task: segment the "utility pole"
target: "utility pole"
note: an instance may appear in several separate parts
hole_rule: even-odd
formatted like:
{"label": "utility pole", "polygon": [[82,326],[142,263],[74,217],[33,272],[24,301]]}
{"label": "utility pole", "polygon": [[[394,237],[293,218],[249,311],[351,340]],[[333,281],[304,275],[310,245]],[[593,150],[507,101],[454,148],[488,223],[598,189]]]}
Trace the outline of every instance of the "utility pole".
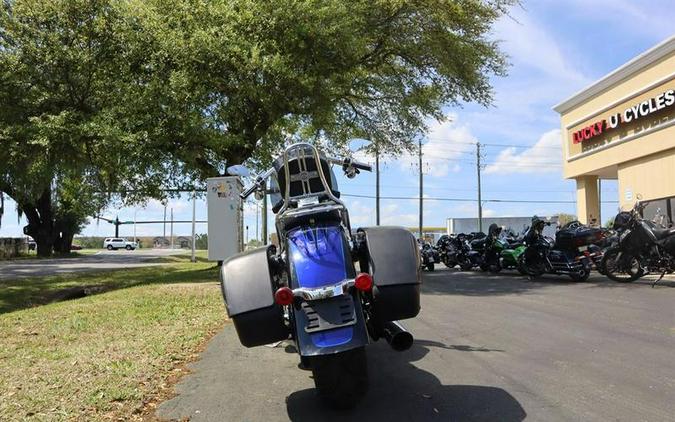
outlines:
{"label": "utility pole", "polygon": [[162,236],[163,244],[166,240],[166,220],[167,206],[168,205],[164,204],[164,208],[163,227],[163,238]]}
{"label": "utility pole", "polygon": [[137,209],[135,209],[134,212],[134,219],[133,236],[133,242],[135,243],[137,242],[136,229],[137,211]]}
{"label": "utility pole", "polygon": [[418,140],[419,146],[419,205],[419,234],[420,238],[423,238],[423,179],[422,156],[422,143],[421,138]]}
{"label": "utility pole", "polygon": [[191,254],[191,262],[196,262],[195,250],[196,248],[195,244],[196,238],[196,193],[193,189],[192,196],[192,231]]}
{"label": "utility pole", "polygon": [[376,178],[376,225],[379,226],[380,224],[380,180],[379,157],[379,149],[377,141],[375,141],[375,156]]}
{"label": "utility pole", "polygon": [[263,193],[262,208],[261,212],[262,214],[262,244],[267,246],[267,240],[268,236],[267,231],[268,231],[267,222],[267,198],[266,185],[267,184],[263,183],[262,188]]}
{"label": "utility pole", "polygon": [[[256,217],[256,240],[259,240],[259,220],[260,216],[256,209],[256,213],[255,211]],[[256,208],[258,208],[259,206],[256,202]]]}
{"label": "utility pole", "polygon": [[478,198],[478,224],[479,232],[483,232],[482,223],[482,210],[481,187],[481,156],[480,149],[481,145],[480,142],[476,142],[477,154],[477,176]]}
{"label": "utility pole", "polygon": [[174,249],[174,245],[173,226],[174,219],[173,212],[173,208],[171,208],[170,211],[170,238],[171,236],[170,245],[170,249]]}

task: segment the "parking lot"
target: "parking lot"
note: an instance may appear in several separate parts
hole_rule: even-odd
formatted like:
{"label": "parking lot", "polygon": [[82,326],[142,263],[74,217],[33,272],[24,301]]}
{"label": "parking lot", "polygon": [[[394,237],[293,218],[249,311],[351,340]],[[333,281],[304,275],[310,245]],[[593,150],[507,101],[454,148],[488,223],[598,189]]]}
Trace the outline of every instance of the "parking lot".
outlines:
{"label": "parking lot", "polygon": [[253,421],[290,420],[362,420],[527,421],[672,421],[675,410],[675,281],[669,280],[652,289],[650,279],[624,285],[594,275],[588,283],[574,284],[564,277],[549,276],[532,282],[514,274],[465,273],[444,268],[425,274],[421,312],[418,318],[404,322],[417,340],[410,351],[395,353],[383,341],[368,347],[371,388],[363,403],[351,412],[335,412],[317,404],[310,372],[299,370],[292,345],[246,349],[240,345],[231,324],[212,339],[201,359],[191,366],[192,372],[176,386],[177,396],[159,406],[158,417],[169,419]]}

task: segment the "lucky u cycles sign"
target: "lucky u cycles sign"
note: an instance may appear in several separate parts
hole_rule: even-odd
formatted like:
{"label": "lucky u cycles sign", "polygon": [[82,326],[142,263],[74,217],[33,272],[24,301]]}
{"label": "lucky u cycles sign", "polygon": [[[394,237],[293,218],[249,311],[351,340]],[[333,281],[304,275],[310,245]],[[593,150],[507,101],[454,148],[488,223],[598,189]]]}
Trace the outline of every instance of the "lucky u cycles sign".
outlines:
{"label": "lucky u cycles sign", "polygon": [[675,90],[671,89],[664,92],[659,95],[632,106],[619,113],[612,114],[605,119],[597,121],[574,132],[573,135],[573,143],[577,144],[594,138],[609,130],[614,129],[623,124],[635,121],[656,112],[675,105]]}

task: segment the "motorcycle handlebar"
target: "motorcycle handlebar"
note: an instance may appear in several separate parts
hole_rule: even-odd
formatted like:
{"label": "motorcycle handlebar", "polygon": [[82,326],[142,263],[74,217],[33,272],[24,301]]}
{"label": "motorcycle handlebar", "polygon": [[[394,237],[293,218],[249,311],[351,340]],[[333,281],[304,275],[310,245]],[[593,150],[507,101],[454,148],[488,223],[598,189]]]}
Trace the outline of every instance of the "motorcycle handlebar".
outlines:
{"label": "motorcycle handlebar", "polygon": [[367,164],[351,160],[351,165],[356,168],[366,171],[371,172],[372,170],[372,166]]}
{"label": "motorcycle handlebar", "polygon": [[245,199],[251,195],[254,192],[262,187],[264,183],[274,172],[274,168],[270,168],[264,173],[256,178],[255,182],[251,185],[247,187],[240,193],[240,198]]}

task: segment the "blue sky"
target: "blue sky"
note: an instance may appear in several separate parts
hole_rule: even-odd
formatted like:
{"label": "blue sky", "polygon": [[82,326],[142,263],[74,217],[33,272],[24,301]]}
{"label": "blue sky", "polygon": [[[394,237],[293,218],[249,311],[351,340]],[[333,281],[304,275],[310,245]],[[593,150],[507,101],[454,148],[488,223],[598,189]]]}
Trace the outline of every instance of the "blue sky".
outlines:
{"label": "blue sky", "polygon": [[[475,141],[490,145],[484,148],[483,199],[575,201],[575,183],[562,178],[559,117],[551,107],[673,34],[675,11],[672,0],[641,2],[622,0],[539,0],[526,2],[496,24],[492,35],[510,57],[509,77],[494,79],[495,103],[489,108],[471,104],[445,110],[450,119],[444,123],[431,122],[429,135],[424,140],[425,197],[432,198],[476,199]],[[397,159],[386,159],[381,173],[381,196],[414,197],[418,195],[417,156],[405,156]],[[576,212],[574,204],[526,204],[485,202],[484,216],[526,216]],[[444,226],[447,217],[474,217],[478,212],[476,202],[461,202],[425,200],[424,226]],[[418,225],[418,201],[414,199],[388,200],[384,198],[381,202],[382,224]],[[354,226],[371,225],[375,222],[374,199],[344,196]],[[351,181],[338,175],[341,193],[371,196],[375,193],[375,175],[363,174]],[[26,220],[18,221],[10,200],[0,228],[0,237],[20,235]],[[164,206],[155,200],[136,210],[138,220],[163,219]],[[173,208],[175,220],[191,219],[192,206],[185,198],[169,201],[168,208]],[[115,234],[111,225],[93,222],[86,227],[82,234],[104,236]],[[249,202],[244,209],[250,237],[256,237],[255,204]],[[603,200],[617,200],[617,190],[615,181],[603,181]],[[138,225],[137,235],[162,235],[162,225]],[[120,219],[133,220],[134,208],[107,211],[108,216],[120,215]],[[617,203],[605,203],[602,208],[603,222],[616,213]],[[202,200],[197,200],[197,219],[206,219],[206,206]],[[190,225],[175,225],[175,234],[189,234]],[[121,235],[132,236],[132,226],[122,226]],[[206,232],[206,225],[200,225],[197,232]],[[496,144],[517,146],[513,147],[491,146]],[[270,228],[274,224],[270,214]]]}

